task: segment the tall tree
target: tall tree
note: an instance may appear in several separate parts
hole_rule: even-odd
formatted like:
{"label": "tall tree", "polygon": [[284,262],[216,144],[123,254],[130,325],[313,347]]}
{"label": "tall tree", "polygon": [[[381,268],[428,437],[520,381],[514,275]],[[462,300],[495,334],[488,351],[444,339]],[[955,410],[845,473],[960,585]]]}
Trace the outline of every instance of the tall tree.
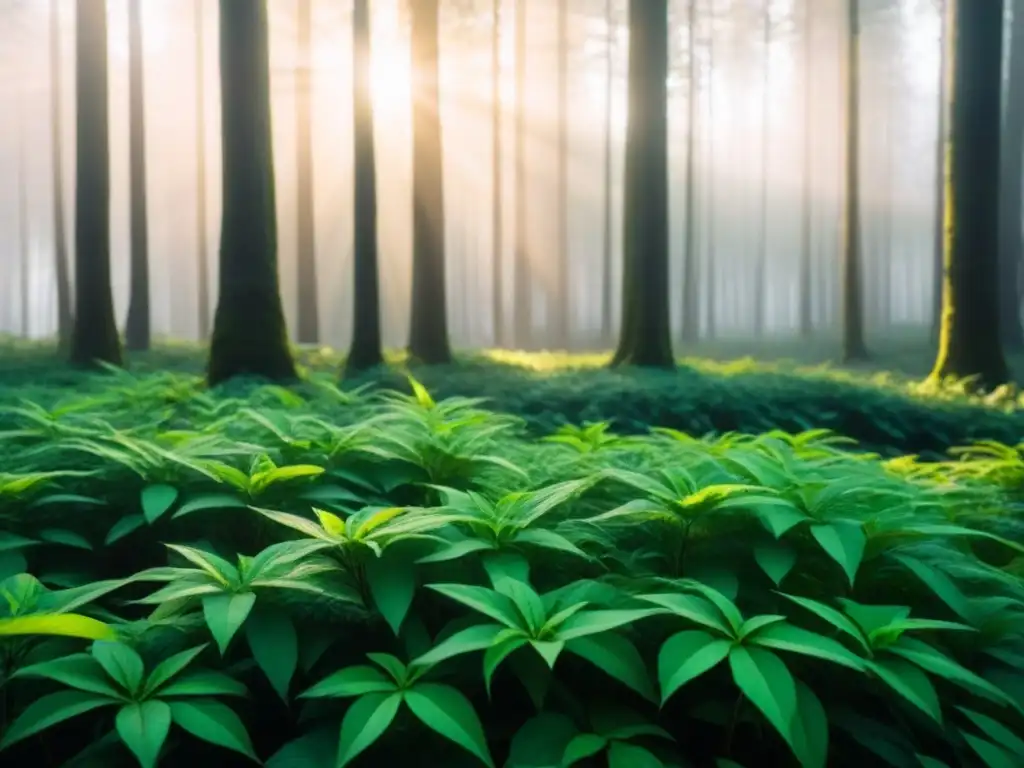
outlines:
{"label": "tall tree", "polygon": [[762,22],[762,47],[764,56],[761,89],[761,149],[760,162],[761,190],[758,251],[754,268],[753,283],[753,312],[754,334],[756,338],[760,338],[764,332],[766,317],[768,254],[768,206],[770,134],[770,110],[772,11],[772,2],[764,2],[764,10]]}
{"label": "tall tree", "polygon": [[801,224],[801,244],[799,274],[799,331],[803,338],[809,338],[813,332],[812,303],[812,246],[813,200],[812,177],[813,105],[814,29],[813,0],[805,0],[803,7],[803,35],[804,39],[803,64],[803,106],[802,188],[803,204]]}
{"label": "tall tree", "polygon": [[223,200],[219,268],[219,293],[206,376],[213,385],[235,376],[248,374],[275,379],[293,379],[296,373],[289,345],[279,286],[277,263],[278,251],[271,121],[268,22],[266,0],[220,0],[220,56]]}
{"label": "tall tree", "polygon": [[492,293],[493,346],[500,348],[504,343],[504,273],[503,240],[503,117],[501,50],[502,42],[502,0],[492,0],[491,76],[492,106]]}
{"label": "tall tree", "polygon": [[521,349],[528,344],[532,328],[532,300],[533,288],[527,228],[528,224],[525,145],[526,133],[526,112],[527,0],[516,0],[515,5],[515,115],[514,134],[515,214],[515,237],[513,290],[514,294],[513,318],[514,344]]}
{"label": "tall tree", "polygon": [[1002,123],[1002,167],[1000,179],[1000,283],[1001,333],[1004,345],[1008,348],[1019,350],[1024,346],[1024,330],[1021,323],[1021,307],[1020,274],[1024,243],[1022,239],[1022,211],[1024,207],[1024,92],[1024,0],[1013,0],[1007,83]]}
{"label": "tall tree", "polygon": [[298,0],[297,26],[298,30],[296,78],[297,210],[297,231],[298,303],[297,338],[300,343],[314,344],[319,341],[318,281],[317,277],[312,138],[312,119],[313,67],[312,44],[313,29],[311,0]]}
{"label": "tall tree", "polygon": [[842,287],[842,357],[845,362],[867,358],[867,351],[864,339],[860,202],[860,65],[861,33],[860,0],[847,0],[845,93],[846,101],[845,118],[846,122],[845,141],[845,204],[841,223],[842,235],[841,283]]}
{"label": "tall tree", "polygon": [[427,364],[444,364],[452,360],[448,333],[445,258],[445,209],[441,123],[439,96],[439,0],[415,0],[412,4],[412,65],[415,78],[413,113],[413,275],[409,341],[409,352],[414,359]]}
{"label": "tall tree", "polygon": [[108,119],[108,44],[106,0],[79,0],[76,4],[76,131],[75,294],[75,321],[70,348],[70,360],[76,365],[92,365],[98,362],[121,365],[122,352],[115,316],[111,285],[110,246],[110,166]]}
{"label": "tall tree", "polygon": [[206,125],[205,48],[204,0],[195,0],[194,9],[195,39],[196,151],[195,157],[197,176],[196,205],[197,219],[197,289],[199,338],[205,341],[210,331],[210,299],[207,214],[206,153],[207,130]]}
{"label": "tall tree", "polygon": [[18,225],[20,252],[19,277],[20,286],[20,330],[23,337],[28,338],[30,334],[31,308],[30,304],[31,288],[30,274],[31,270],[31,240],[29,220],[29,159],[27,142],[25,132],[24,99],[18,120]]}
{"label": "tall tree", "polygon": [[668,0],[629,0],[629,63],[628,86],[629,97],[625,171],[624,232],[623,324],[618,347],[611,364],[663,367],[674,366],[671,338],[669,302],[669,227],[667,79],[669,72],[668,21]]}
{"label": "tall tree", "polygon": [[151,337],[150,287],[148,245],[147,176],[146,169],[144,55],[141,9],[141,0],[130,0],[128,8],[129,32],[129,147],[130,169],[130,293],[125,332],[125,343],[128,350],[145,350],[150,347]]}
{"label": "tall tree", "polygon": [[980,387],[991,388],[1006,382],[1009,375],[1002,348],[999,330],[998,281],[1000,147],[998,139],[1001,105],[1003,26],[1003,0],[948,0],[946,53],[950,76],[948,98],[950,132],[944,168],[947,202],[945,218],[943,308],[938,353],[932,377],[975,377]]}
{"label": "tall tree", "polygon": [[[706,190],[707,202],[705,214],[708,249],[705,278],[706,290],[705,298],[706,326],[706,335],[709,340],[714,340],[717,335],[717,313],[718,309],[717,292],[718,291],[716,261],[717,252],[715,239],[717,207],[715,178],[717,169],[716,132],[710,130],[707,141],[707,167],[712,170],[707,174]],[[716,27],[716,11],[715,0],[708,0],[708,17],[710,21],[708,40],[708,54],[707,125],[715,126],[715,77],[716,55],[715,35]]]}
{"label": "tall tree", "polygon": [[605,55],[604,144],[603,166],[604,170],[603,187],[602,292],[601,316],[602,320],[601,342],[610,343],[612,338],[613,290],[613,184],[614,180],[613,165],[614,131],[613,127],[614,105],[614,87],[615,37],[617,28],[614,12],[615,8],[614,0],[605,0],[606,47]]}
{"label": "tall tree", "polygon": [[569,158],[569,0],[558,0],[557,23],[558,94],[557,139],[557,251],[555,261],[556,268],[555,281],[555,305],[549,314],[553,320],[552,342],[557,348],[569,349],[570,283],[569,189],[568,167]]}
{"label": "tall tree", "polygon": [[70,270],[66,226],[64,189],[62,81],[60,46],[61,36],[60,5],[59,0],[50,0],[49,56],[51,112],[51,152],[52,156],[54,261],[57,299],[58,341],[61,348],[66,348],[70,342],[73,322],[71,302]]}
{"label": "tall tree", "polygon": [[698,234],[696,200],[696,161],[697,105],[699,94],[698,79],[699,71],[696,47],[697,0],[688,0],[687,23],[688,57],[688,92],[685,183],[686,210],[685,217],[686,227],[683,258],[683,283],[682,338],[685,343],[697,343],[700,333],[700,289],[698,263]]}
{"label": "tall tree", "polygon": [[380,295],[378,269],[377,191],[371,66],[372,50],[369,0],[354,0],[353,17],[353,54],[354,186],[354,241],[353,326],[351,345],[346,363],[346,371],[353,372],[378,366],[383,362],[380,313]]}
{"label": "tall tree", "polygon": [[945,179],[945,154],[948,140],[949,120],[949,101],[948,97],[950,69],[947,59],[949,30],[948,25],[949,15],[947,6],[950,0],[937,0],[941,20],[940,31],[940,75],[939,80],[937,133],[936,137],[934,219],[933,224],[933,244],[934,250],[932,336],[936,342],[939,338],[942,319],[945,225],[946,184]]}

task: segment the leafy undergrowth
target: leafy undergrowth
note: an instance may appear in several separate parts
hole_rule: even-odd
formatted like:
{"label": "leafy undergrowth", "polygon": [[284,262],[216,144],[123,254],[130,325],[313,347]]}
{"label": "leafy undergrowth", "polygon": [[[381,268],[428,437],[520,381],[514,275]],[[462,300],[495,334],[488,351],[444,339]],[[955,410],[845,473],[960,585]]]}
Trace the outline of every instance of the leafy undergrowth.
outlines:
{"label": "leafy undergrowth", "polygon": [[846,441],[824,430],[697,439],[667,428],[629,437],[598,423],[531,437],[516,417],[486,411],[473,399],[436,400],[414,381],[411,394],[342,390],[320,381],[297,390],[240,385],[239,395],[203,393],[182,376],[123,376],[87,394],[7,407],[0,418],[0,636],[3,763],[48,766],[184,765],[357,766],[738,766],[1020,766],[1024,760],[1024,562],[1012,451],[933,464],[846,452]]}

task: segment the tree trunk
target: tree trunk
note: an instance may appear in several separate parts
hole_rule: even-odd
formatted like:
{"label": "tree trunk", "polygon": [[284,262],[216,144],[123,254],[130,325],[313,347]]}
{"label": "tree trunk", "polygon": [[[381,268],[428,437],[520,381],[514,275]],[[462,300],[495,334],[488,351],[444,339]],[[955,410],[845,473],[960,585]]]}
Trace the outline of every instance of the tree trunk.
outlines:
{"label": "tree trunk", "polygon": [[947,204],[945,221],[943,307],[938,353],[932,377],[975,377],[978,385],[988,390],[1007,381],[1009,374],[1000,341],[998,302],[991,300],[998,292],[999,270],[999,204],[1000,150],[997,132],[1001,107],[1003,3],[999,0],[980,3],[975,0],[949,0],[947,11],[947,63],[951,73],[949,93],[950,138],[946,153],[945,177]]}
{"label": "tree trunk", "polygon": [[413,265],[411,323],[409,338],[409,350],[411,357],[425,364],[445,364],[452,360],[448,334],[445,259],[445,209],[441,126],[439,96],[439,0],[416,0],[412,5],[412,64],[415,77],[413,116]]}
{"label": "tree trunk", "polygon": [[623,328],[612,364],[663,367],[674,367],[671,339],[669,301],[669,225],[667,79],[669,68],[668,37],[668,0],[629,0],[629,116],[626,143],[624,234]]}
{"label": "tree trunk", "polygon": [[1020,270],[1022,255],[1022,207],[1024,203],[1024,97],[1021,92],[1024,87],[1024,1],[1016,0],[1012,4],[1013,14],[1011,32],[1005,109],[1003,113],[1001,147],[1003,162],[1000,177],[1000,241],[999,245],[1000,263],[1000,316],[1001,337],[1005,347],[1016,350],[1024,348],[1024,331],[1021,324]]}
{"label": "tree trunk", "polygon": [[313,165],[312,150],[312,94],[313,90],[312,31],[312,15],[311,0],[299,0],[297,18],[298,34],[296,80],[297,209],[297,245],[298,297],[297,340],[304,344],[317,344],[319,339],[318,280],[317,276]]}
{"label": "tree trunk", "polygon": [[949,126],[948,102],[949,80],[949,66],[947,60],[949,30],[948,25],[949,16],[947,6],[950,0],[938,0],[939,10],[941,16],[939,101],[935,167],[935,188],[933,274],[933,293],[932,336],[933,341],[938,342],[942,320],[945,224],[945,197],[946,191],[944,166]]}
{"label": "tree trunk", "polygon": [[502,0],[492,0],[492,38],[491,42],[492,108],[492,305],[493,343],[496,348],[500,348],[505,344],[504,321],[503,195],[503,176],[502,131],[503,113],[501,53],[502,35]]}
{"label": "tree trunk", "polygon": [[689,0],[687,25],[688,47],[688,89],[685,188],[686,204],[685,219],[686,227],[683,258],[682,340],[689,345],[699,341],[700,331],[700,292],[698,262],[698,230],[696,216],[696,148],[698,81],[698,70],[695,47],[696,43],[695,27],[697,19],[696,0]]}
{"label": "tree trunk", "polygon": [[204,30],[205,28],[203,10],[205,0],[195,0],[194,13],[195,18],[196,74],[196,159],[197,183],[196,200],[197,222],[197,245],[198,335],[200,340],[206,340],[210,332],[210,299],[207,214],[206,151],[205,56]]}
{"label": "tree trunk", "polygon": [[238,375],[262,376],[274,380],[293,379],[296,373],[290,350],[280,293],[277,265],[277,232],[270,104],[268,24],[266,0],[220,0],[220,59],[221,81],[223,206],[220,249],[219,292],[208,365],[208,380],[214,385]]}
{"label": "tree trunk", "polygon": [[50,0],[50,22],[49,39],[52,136],[52,158],[54,237],[54,259],[57,300],[58,342],[61,349],[67,349],[71,338],[73,323],[71,301],[70,270],[65,216],[64,183],[62,98],[62,80],[60,46],[60,0]]}
{"label": "tree trunk", "polygon": [[859,0],[848,0],[846,77],[845,82],[846,110],[845,183],[846,200],[842,226],[843,233],[842,276],[842,358],[844,362],[866,359],[867,351],[864,339],[860,202],[860,42],[861,37]]}
{"label": "tree trunk", "polygon": [[145,133],[146,129],[145,113],[144,52],[141,13],[141,0],[131,0],[128,7],[129,23],[129,143],[130,165],[130,298],[125,331],[125,344],[127,349],[137,351],[148,350],[151,342],[150,286],[148,248],[147,177]]}
{"label": "tree trunk", "polygon": [[353,332],[346,368],[347,372],[357,372],[383,364],[378,263],[377,216],[377,193],[371,68],[372,52],[369,0],[355,0],[353,14],[354,171],[354,239]]}
{"label": "tree trunk", "polygon": [[613,138],[614,58],[616,28],[614,22],[614,0],[605,0],[605,21],[607,26],[604,119],[604,151],[603,220],[602,267],[601,334],[602,343],[610,344],[613,337],[613,233]]}
{"label": "tree trunk", "polygon": [[30,279],[31,263],[31,242],[29,230],[28,150],[26,137],[23,99],[18,120],[19,145],[18,150],[18,226],[20,250],[19,280],[20,284],[20,330],[23,338],[30,338],[30,305],[31,283]]}
{"label": "tree trunk", "polygon": [[524,348],[529,344],[532,328],[532,272],[527,237],[527,203],[525,143],[526,125],[526,82],[527,0],[516,0],[515,43],[515,87],[516,93],[514,141],[515,203],[515,242],[513,283],[514,301],[513,310],[514,344],[519,348]]}
{"label": "tree trunk", "polygon": [[768,1],[764,7],[763,30],[763,50],[764,54],[762,88],[761,119],[761,200],[759,230],[760,239],[753,277],[753,305],[754,337],[759,340],[764,334],[766,319],[768,242],[768,159],[770,135],[769,92],[771,81],[771,70],[770,51],[772,18],[771,13],[772,4]]}
{"label": "tree trunk", "polygon": [[812,74],[814,63],[814,52],[812,0],[804,0],[804,63],[803,104],[804,144],[802,151],[802,180],[803,206],[801,228],[801,247],[799,273],[799,330],[802,338],[809,339],[813,333],[812,300],[812,233],[814,193],[812,187],[812,158],[811,143],[813,139],[813,101]]}
{"label": "tree trunk", "polygon": [[110,186],[108,117],[107,0],[78,0],[76,7],[77,121],[75,245],[76,259],[75,269],[76,315],[70,350],[70,360],[74,365],[92,366],[99,362],[121,365],[122,354],[112,299],[110,256]]}
{"label": "tree trunk", "polygon": [[558,0],[557,19],[558,92],[557,141],[557,227],[558,247],[556,258],[555,291],[556,300],[551,310],[554,347],[565,350],[569,348],[570,278],[569,195],[568,165],[569,157],[569,94],[568,90],[569,70],[568,52],[569,46],[569,0]]}
{"label": "tree trunk", "polygon": [[[711,170],[708,174],[707,187],[706,224],[708,235],[708,254],[705,279],[706,287],[705,303],[706,319],[706,335],[709,340],[714,340],[717,335],[717,274],[715,232],[716,234],[716,202],[717,186],[715,182],[717,165],[716,138],[714,130],[709,131],[707,143],[708,158],[707,167]],[[714,92],[716,56],[714,30],[715,26],[714,1],[710,1],[708,10],[711,24],[708,40],[708,69],[709,73],[708,92],[708,114],[707,125],[715,126]]]}

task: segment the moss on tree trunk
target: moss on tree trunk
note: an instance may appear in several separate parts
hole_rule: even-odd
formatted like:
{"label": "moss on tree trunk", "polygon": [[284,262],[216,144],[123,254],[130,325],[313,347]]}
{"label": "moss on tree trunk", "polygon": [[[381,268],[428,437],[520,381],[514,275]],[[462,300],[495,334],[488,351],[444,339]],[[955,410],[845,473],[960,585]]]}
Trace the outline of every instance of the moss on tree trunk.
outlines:
{"label": "moss on tree trunk", "polygon": [[948,89],[950,129],[945,156],[945,203],[943,250],[943,300],[938,353],[932,377],[975,377],[980,387],[991,388],[1007,381],[1008,371],[1001,344],[999,322],[999,236],[1000,124],[1003,24],[1003,3],[999,0],[950,0],[947,5],[947,63],[951,75]]}
{"label": "moss on tree trunk", "polygon": [[219,270],[220,284],[207,372],[209,382],[214,385],[237,375],[255,375],[277,380],[294,378],[296,373],[289,346],[277,271],[277,235],[269,83],[268,22],[266,0],[220,0],[220,59],[221,81],[223,203]]}

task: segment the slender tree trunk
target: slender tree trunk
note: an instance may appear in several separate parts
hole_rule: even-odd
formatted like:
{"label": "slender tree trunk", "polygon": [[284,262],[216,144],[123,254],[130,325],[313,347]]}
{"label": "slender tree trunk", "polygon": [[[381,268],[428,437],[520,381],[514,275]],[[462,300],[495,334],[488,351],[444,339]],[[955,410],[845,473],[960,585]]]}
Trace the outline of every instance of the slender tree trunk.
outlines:
{"label": "slender tree trunk", "polygon": [[28,160],[28,150],[25,132],[24,99],[22,99],[21,114],[18,118],[19,139],[18,154],[18,226],[20,249],[19,279],[20,285],[20,328],[22,337],[26,338],[30,336],[31,307],[30,303],[31,287],[30,275],[31,267],[31,243],[29,219]]}
{"label": "slender tree trunk", "polygon": [[604,155],[603,216],[601,333],[602,343],[610,344],[613,336],[613,190],[613,150],[614,144],[613,121],[615,35],[616,31],[613,0],[605,0],[605,20],[607,26],[604,119]]}
{"label": "slender tree trunk", "polygon": [[947,11],[947,65],[951,74],[948,93],[950,137],[946,152],[945,179],[948,204],[945,217],[943,311],[938,353],[932,377],[975,377],[978,386],[988,389],[1007,382],[1009,375],[1001,344],[998,303],[991,299],[998,293],[999,269],[999,207],[1000,149],[997,132],[1001,110],[1003,3],[999,0],[980,3],[975,0],[949,0]]}
{"label": "slender tree trunk", "polygon": [[934,265],[933,276],[932,339],[937,343],[939,338],[942,319],[944,257],[946,189],[945,178],[945,155],[948,138],[949,122],[948,106],[949,76],[950,69],[947,60],[949,47],[947,39],[950,33],[948,26],[949,15],[947,6],[950,0],[938,0],[939,10],[941,16],[939,100],[935,166],[935,194],[933,258]]}
{"label": "slender tree trunk", "polygon": [[569,194],[568,165],[569,155],[569,95],[568,91],[569,69],[568,53],[569,43],[569,0],[558,0],[557,19],[558,90],[557,145],[558,249],[556,260],[555,291],[556,300],[552,309],[554,347],[561,349],[569,349],[570,279]]}
{"label": "slender tree trunk", "polygon": [[801,248],[799,274],[799,328],[801,337],[808,340],[813,334],[812,299],[812,232],[813,220],[812,157],[811,144],[813,140],[813,101],[812,74],[814,63],[814,17],[812,11],[813,0],[804,0],[804,75],[803,92],[804,145],[802,149],[802,178],[803,206],[801,228]]}
{"label": "slender tree trunk", "polygon": [[141,0],[130,0],[128,9],[129,21],[130,92],[129,99],[130,206],[131,235],[130,272],[130,298],[125,331],[126,349],[137,351],[149,349],[151,341],[150,281],[149,274],[147,190],[144,51],[141,15]]}
{"label": "slender tree trunk", "polygon": [[67,349],[71,339],[73,320],[71,301],[70,270],[66,226],[64,190],[62,83],[60,44],[60,0],[50,0],[50,25],[49,36],[52,143],[53,208],[54,226],[54,257],[57,300],[58,342],[61,349]]}
{"label": "slender tree trunk", "polygon": [[860,76],[860,0],[848,0],[846,77],[845,82],[846,106],[846,127],[845,168],[846,194],[845,209],[842,224],[843,233],[842,282],[842,359],[847,362],[867,358],[867,351],[864,339],[860,205]]}
{"label": "slender tree trunk", "polygon": [[686,228],[684,247],[683,279],[682,336],[684,343],[693,344],[700,340],[700,293],[698,261],[699,256],[696,199],[696,163],[697,101],[699,94],[695,28],[697,20],[696,0],[689,0],[687,21],[688,53],[689,58],[685,184],[686,188],[686,210],[685,214]]}
{"label": "slender tree trunk", "polygon": [[220,251],[219,292],[208,365],[208,380],[214,385],[239,375],[255,375],[279,381],[296,377],[279,288],[277,261],[278,251],[272,135],[271,130],[268,22],[266,0],[220,0],[220,44],[223,205]]}
{"label": "slender tree trunk", "polygon": [[532,273],[528,243],[527,227],[528,219],[527,202],[525,142],[526,134],[526,80],[527,0],[516,0],[515,43],[515,80],[516,98],[514,135],[515,203],[514,302],[513,310],[514,342],[517,347],[524,348],[529,344],[532,328]]}
{"label": "slender tree trunk", "polygon": [[504,263],[503,240],[503,111],[501,54],[502,36],[502,0],[492,0],[492,32],[491,49],[492,101],[492,254],[492,306],[493,342],[496,349],[505,345],[504,321]]}
{"label": "slender tree trunk", "polygon": [[409,352],[414,359],[427,364],[445,364],[452,360],[448,333],[445,258],[445,208],[441,125],[439,107],[439,0],[419,0],[412,4],[412,63],[416,78],[413,111],[413,266],[411,324],[409,338]]}
{"label": "slender tree trunk", "polygon": [[[708,253],[706,272],[706,294],[705,298],[706,322],[706,335],[709,340],[714,340],[717,335],[717,258],[715,237],[716,231],[717,192],[716,175],[718,169],[715,130],[710,130],[707,138],[708,162],[707,201],[706,210]],[[709,15],[711,23],[708,40],[708,126],[715,126],[715,71],[716,61],[714,0],[709,1]]]}
{"label": "slender tree trunk", "polygon": [[657,367],[674,367],[671,339],[669,301],[669,228],[667,78],[669,70],[668,35],[668,0],[629,0],[629,110],[625,177],[623,326],[613,365],[627,364]]}
{"label": "slender tree trunk", "polygon": [[76,258],[75,269],[76,315],[70,348],[70,360],[74,365],[92,366],[98,362],[121,365],[122,351],[115,317],[111,285],[110,248],[110,186],[108,117],[107,0],[78,0],[76,5],[77,121],[75,247]]}
{"label": "slender tree trunk", "polygon": [[1021,311],[1020,271],[1022,255],[1022,208],[1024,204],[1024,86],[1024,0],[1014,0],[1009,54],[1007,94],[1002,124],[1002,151],[1003,162],[1000,180],[1000,318],[1001,336],[1005,347],[1016,350],[1024,348],[1024,329],[1021,324]]}
{"label": "slender tree trunk", "polygon": [[754,290],[753,304],[754,322],[754,336],[758,339],[764,335],[766,319],[768,242],[768,158],[770,137],[769,92],[771,81],[771,67],[770,52],[772,24],[771,2],[766,2],[764,8],[762,45],[764,53],[761,114],[762,121],[761,150],[761,195],[758,254],[753,276]]}
{"label": "slender tree trunk", "polygon": [[354,173],[354,244],[353,335],[345,370],[351,372],[368,369],[383,364],[379,290],[375,147],[371,71],[372,51],[369,0],[355,0],[353,15]]}
{"label": "slender tree trunk", "polygon": [[297,18],[298,34],[296,80],[297,210],[297,242],[298,298],[297,339],[302,344],[315,344],[319,342],[319,314],[314,195],[314,174],[312,152],[312,107],[313,81],[312,40],[313,35],[311,0],[299,0]]}
{"label": "slender tree trunk", "polygon": [[195,90],[196,94],[196,153],[197,189],[196,193],[197,231],[197,243],[198,335],[201,340],[207,340],[210,330],[210,299],[207,212],[206,108],[204,20],[203,7],[205,0],[195,0],[194,11],[195,20],[196,72]]}

